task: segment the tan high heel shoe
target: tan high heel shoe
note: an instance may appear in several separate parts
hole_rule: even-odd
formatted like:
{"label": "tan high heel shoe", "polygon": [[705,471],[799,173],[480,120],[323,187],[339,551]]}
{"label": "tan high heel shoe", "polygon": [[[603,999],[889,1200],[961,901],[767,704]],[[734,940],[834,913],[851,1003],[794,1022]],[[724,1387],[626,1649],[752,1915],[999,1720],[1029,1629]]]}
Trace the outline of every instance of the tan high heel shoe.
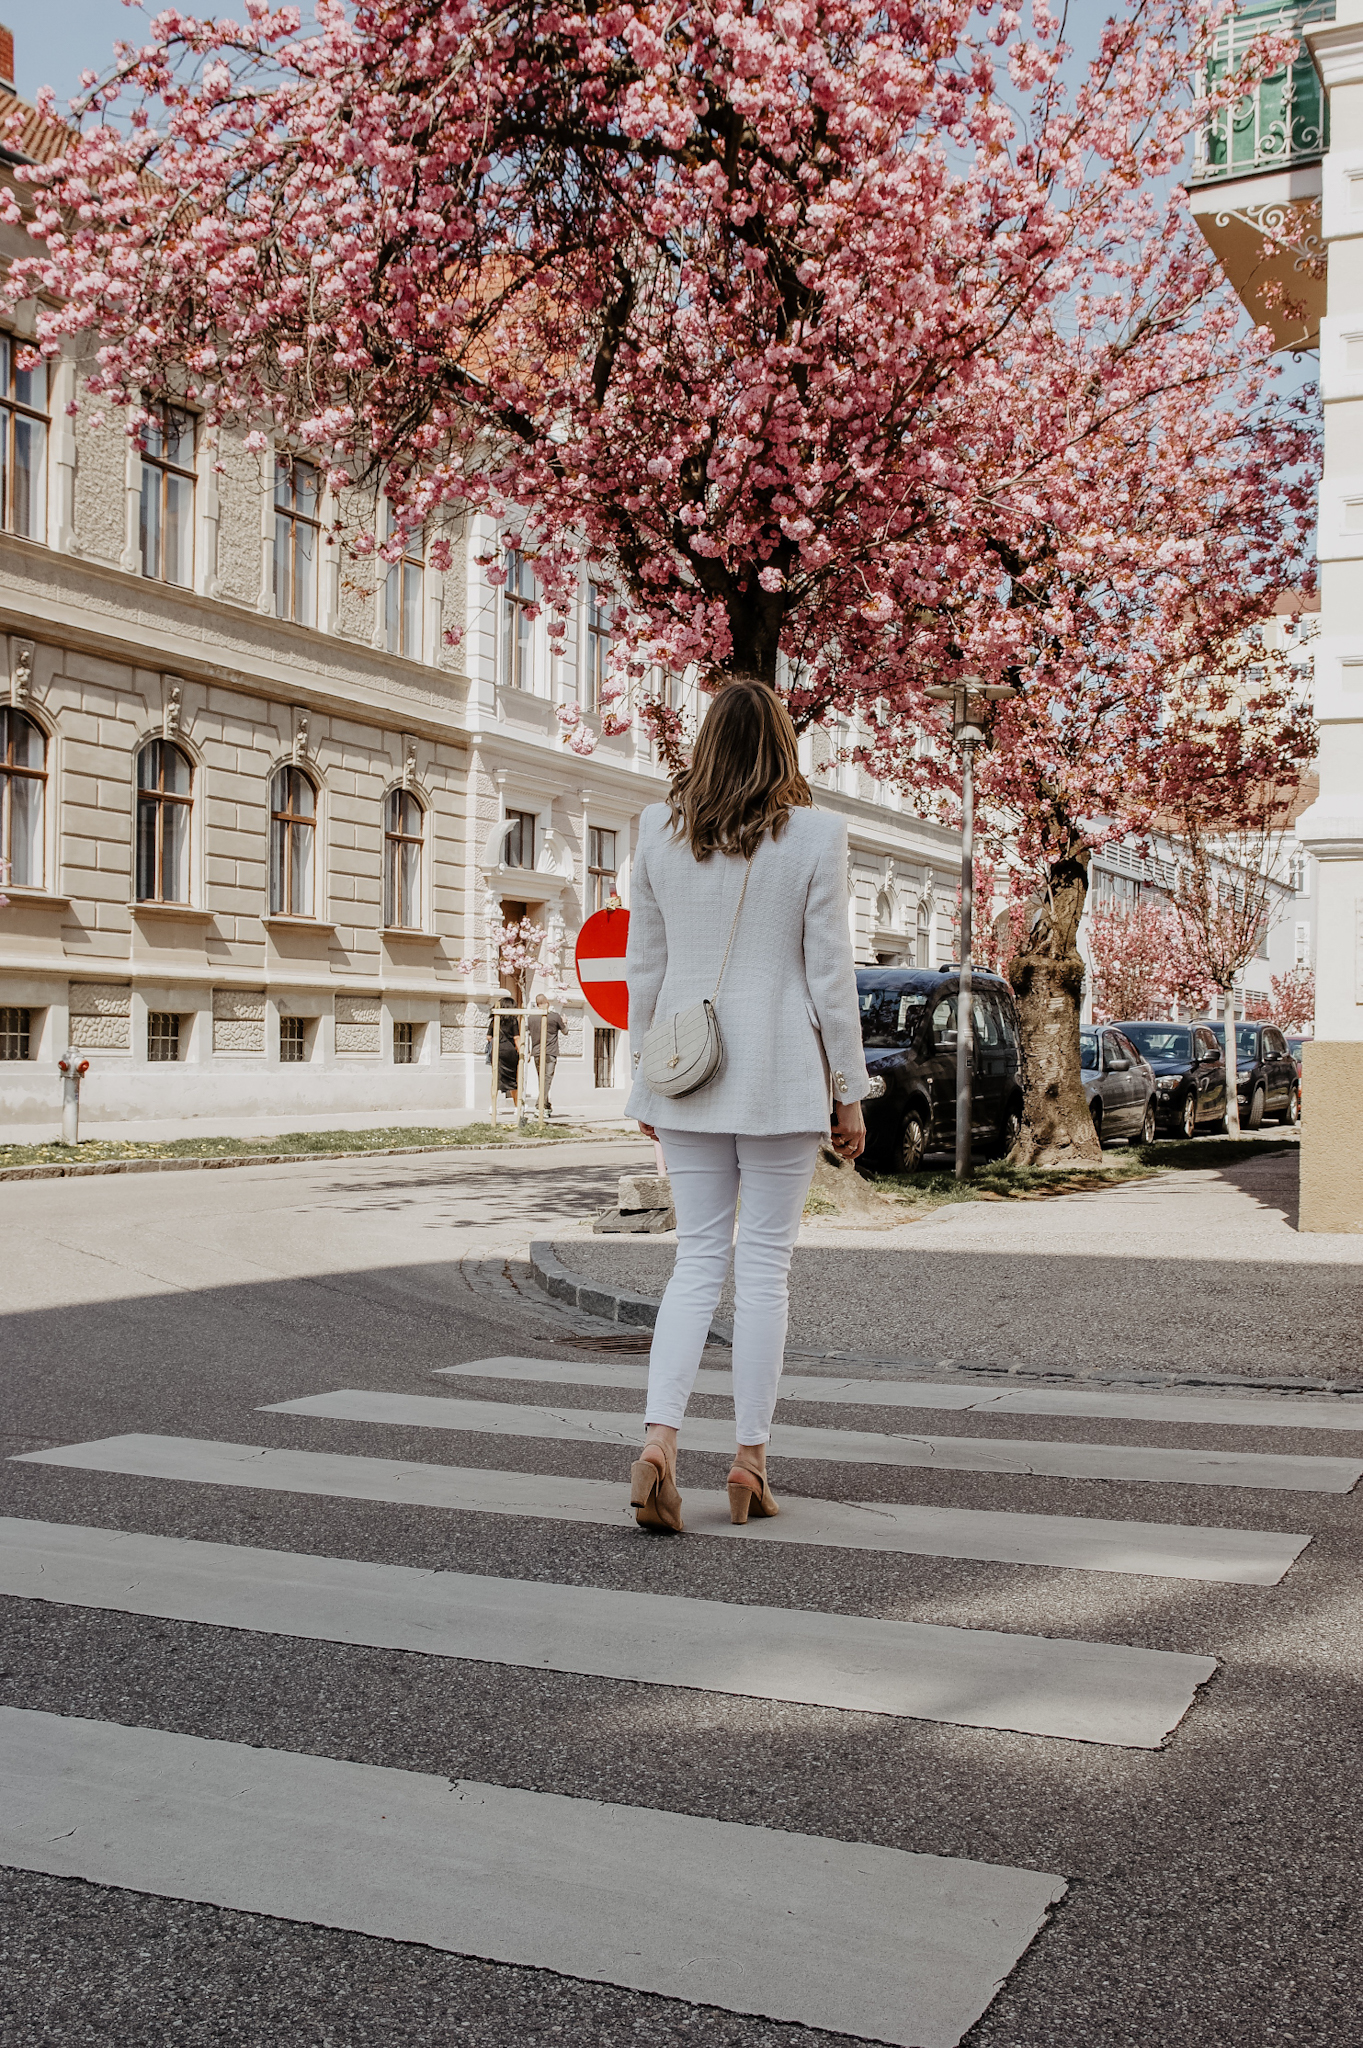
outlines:
{"label": "tan high heel shoe", "polygon": [[660,1444],[648,1443],[631,1469],[631,1501],[639,1526],[684,1533],[681,1511],[681,1497],[675,1482],[675,1468],[669,1469],[665,1452]]}
{"label": "tan high heel shoe", "polygon": [[736,1459],[730,1471],[727,1489],[732,1523],[742,1525],[748,1521],[750,1513],[763,1517],[774,1517],[781,1512],[769,1485],[764,1471],[760,1472]]}

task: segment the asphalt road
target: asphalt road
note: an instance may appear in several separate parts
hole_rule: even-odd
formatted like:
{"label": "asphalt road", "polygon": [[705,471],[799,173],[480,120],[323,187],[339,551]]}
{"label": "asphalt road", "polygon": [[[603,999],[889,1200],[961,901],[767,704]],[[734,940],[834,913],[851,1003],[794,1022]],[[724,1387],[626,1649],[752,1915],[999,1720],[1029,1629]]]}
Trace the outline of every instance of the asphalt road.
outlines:
{"label": "asphalt road", "polygon": [[[1212,1655],[1220,1667],[1163,1749],[1139,1750],[217,1627],[38,1599],[0,1599],[0,1705],[1058,1875],[1068,1890],[966,2041],[969,2048],[1339,2048],[1358,2039],[1363,1853],[1357,1823],[1363,1546],[1358,1496],[800,1462],[773,1467],[794,1514],[800,1496],[1304,1532],[1311,1544],[1278,1586],[1235,1586],[808,1546],[657,1539],[614,1527],[140,1478],[11,1461],[17,1454],[129,1432],[627,1483],[618,1447],[262,1413],[260,1407],[348,1386],[610,1411],[643,1407],[636,1391],[499,1379],[433,1380],[441,1365],[508,1355],[566,1360],[637,1356],[641,1340],[550,1305],[525,1281],[524,1245],[599,1207],[630,1155],[621,1147],[493,1159],[358,1163],[1,1186],[5,1516],[395,1565]],[[833,2048],[857,2038],[343,1930],[24,1870],[5,1870],[0,2041],[27,2044],[487,2044],[534,2039],[748,2048]],[[1363,1456],[1363,1432],[1047,1417],[914,1410],[924,1433]],[[1304,1261],[1295,1279],[1304,1353],[1337,1354],[1335,1267]],[[1082,1282],[1024,1243],[1004,1248],[1027,1327],[1040,1277],[1071,1319]],[[780,1418],[813,1427],[884,1431],[884,1409],[799,1402]],[[697,1453],[683,1461],[682,1489],[723,1485],[724,1461]],[[669,1869],[641,1866],[631,1878],[668,1915]],[[1143,1220],[1126,1212],[1136,1257]]]}

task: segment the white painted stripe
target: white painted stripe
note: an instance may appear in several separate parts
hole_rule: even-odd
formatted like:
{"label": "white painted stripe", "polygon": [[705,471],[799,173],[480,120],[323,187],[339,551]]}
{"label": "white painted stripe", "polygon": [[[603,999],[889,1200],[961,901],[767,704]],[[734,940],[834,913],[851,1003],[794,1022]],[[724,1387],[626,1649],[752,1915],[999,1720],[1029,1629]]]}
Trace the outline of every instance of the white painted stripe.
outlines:
{"label": "white painted stripe", "polygon": [[1066,1886],[1048,1874],[469,1782],[107,1723],[0,1709],[0,1755],[11,1791],[0,1814],[0,1861],[15,1867],[411,1942],[913,2048],[953,2048],[987,2006]]}
{"label": "white painted stripe", "polygon": [[[1281,1454],[930,1435],[906,1436],[775,1423],[770,1448],[777,1458],[1042,1476],[1347,1494],[1363,1474],[1360,1460]],[[261,1412],[293,1414],[378,1424],[486,1433],[519,1438],[638,1446],[642,1438],[641,1415],[358,1389],[339,1390],[266,1406]],[[720,1419],[696,1417],[685,1421],[684,1448],[733,1456],[733,1425]]]}
{"label": "white painted stripe", "polygon": [[576,962],[576,970],[581,983],[619,982],[623,984],[625,980],[625,956],[586,958],[579,956]]}
{"label": "white painted stripe", "polygon": [[[1310,1541],[1309,1536],[1277,1532],[918,1506],[784,1497],[779,1518],[732,1527],[725,1494],[687,1491],[684,1498],[685,1527],[694,1534],[750,1542],[800,1543],[858,1550],[940,1556],[1215,1582],[1270,1585],[1278,1583]],[[20,1455],[14,1460],[189,1482],[634,1528],[623,1483],[302,1451],[181,1438],[132,1434]]]}
{"label": "white painted stripe", "polygon": [[1215,1659],[1123,1646],[427,1570],[61,1524],[0,1519],[0,1594],[297,1638],[381,1647],[425,1654],[1140,1748],[1159,1747],[1216,1669]]}
{"label": "white painted stripe", "polygon": [[[1030,1414],[1138,1421],[1363,1432],[1363,1396],[1311,1400],[1264,1395],[1245,1397],[1171,1393],[1149,1394],[1102,1387],[984,1390],[981,1386],[917,1381],[856,1379],[786,1372],[780,1382],[780,1399],[986,1414]],[[647,1360],[591,1363],[500,1356],[438,1369],[440,1376],[491,1377],[527,1383],[646,1389]],[[696,1377],[695,1392],[730,1399],[733,1379],[728,1371],[702,1368]]]}

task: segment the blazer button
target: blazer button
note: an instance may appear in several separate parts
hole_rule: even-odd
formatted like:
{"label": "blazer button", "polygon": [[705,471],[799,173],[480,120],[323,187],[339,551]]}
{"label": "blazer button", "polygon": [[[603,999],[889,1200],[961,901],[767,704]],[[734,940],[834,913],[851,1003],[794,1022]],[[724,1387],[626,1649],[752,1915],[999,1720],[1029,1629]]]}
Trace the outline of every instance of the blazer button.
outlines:
{"label": "blazer button", "polygon": [[847,1084],[845,1075],[840,1071],[835,1071],[833,1075],[833,1080],[835,1092],[840,1094],[846,1090]]}

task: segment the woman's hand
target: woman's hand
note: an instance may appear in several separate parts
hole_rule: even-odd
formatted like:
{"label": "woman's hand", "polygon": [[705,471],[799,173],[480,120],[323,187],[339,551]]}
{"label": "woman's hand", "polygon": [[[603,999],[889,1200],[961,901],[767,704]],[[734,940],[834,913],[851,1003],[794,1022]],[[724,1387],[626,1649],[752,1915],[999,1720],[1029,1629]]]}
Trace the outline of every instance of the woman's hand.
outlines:
{"label": "woman's hand", "polygon": [[831,1131],[831,1142],[839,1157],[854,1161],[864,1150],[866,1134],[863,1112],[859,1100],[845,1103],[835,1103]]}
{"label": "woman's hand", "polygon": [[648,1124],[640,1121],[638,1126],[641,1133],[654,1142],[658,1142],[656,1129]]}

